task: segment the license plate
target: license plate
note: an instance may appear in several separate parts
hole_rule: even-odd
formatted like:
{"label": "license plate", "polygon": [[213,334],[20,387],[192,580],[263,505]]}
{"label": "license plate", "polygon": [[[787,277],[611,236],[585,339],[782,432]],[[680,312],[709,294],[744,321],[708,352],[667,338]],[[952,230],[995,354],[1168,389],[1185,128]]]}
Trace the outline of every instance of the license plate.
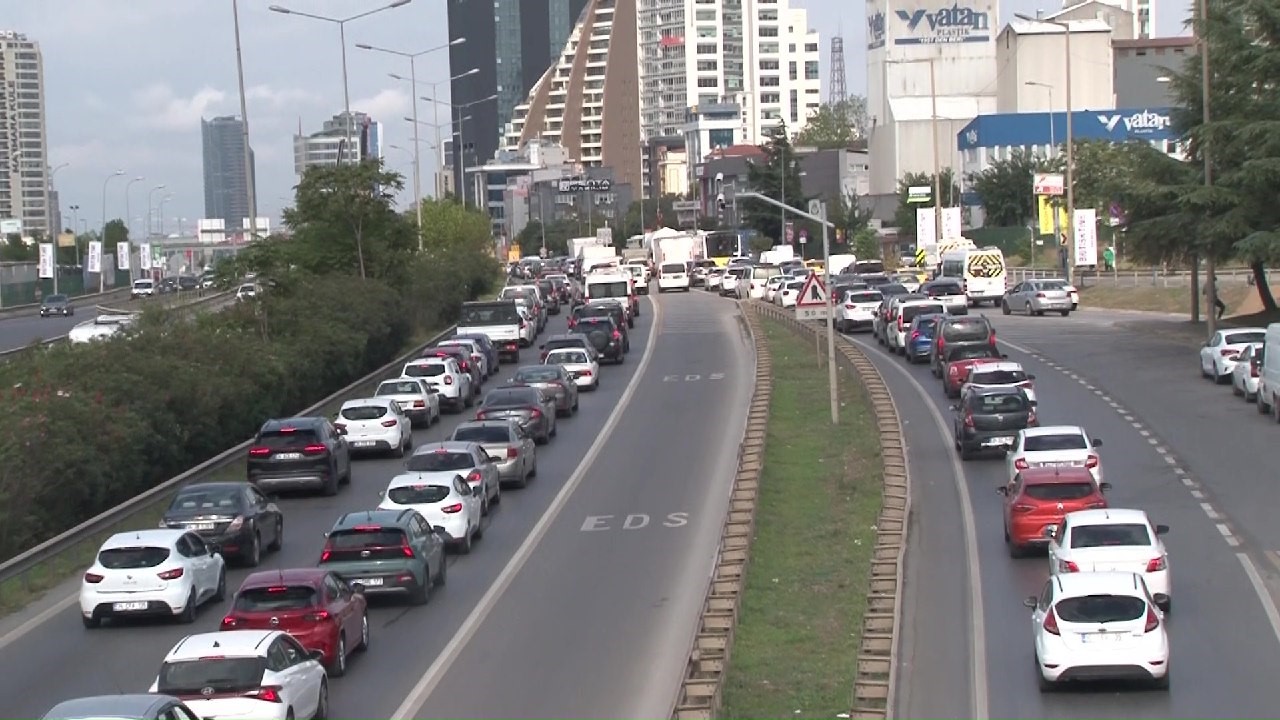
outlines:
{"label": "license plate", "polygon": [[142,611],[148,608],[148,602],[118,602],[113,604],[113,610],[118,612],[137,611]]}
{"label": "license plate", "polygon": [[371,587],[382,586],[384,583],[384,578],[380,577],[371,577],[367,578],[360,578],[353,581],[357,582],[367,587]]}
{"label": "license plate", "polygon": [[303,458],[303,453],[294,452],[288,452],[284,453],[277,453],[274,457],[274,459],[281,460],[294,460]]}
{"label": "license plate", "polygon": [[1041,467],[1070,467],[1072,463],[1068,462],[1044,462],[1046,463],[1041,463]]}
{"label": "license plate", "polygon": [[372,441],[357,441],[352,443],[352,446],[358,448],[364,448],[376,446],[376,442]]}
{"label": "license plate", "polygon": [[1012,438],[1004,437],[992,438],[984,441],[983,445],[989,447],[999,447],[1012,445]]}
{"label": "license plate", "polygon": [[215,523],[193,523],[188,526],[188,528],[193,530],[200,531],[214,530],[216,526]]}
{"label": "license plate", "polygon": [[1083,643],[1090,644],[1097,644],[1115,642],[1119,640],[1124,633],[1106,632],[1100,632],[1096,633],[1088,633],[1080,635]]}

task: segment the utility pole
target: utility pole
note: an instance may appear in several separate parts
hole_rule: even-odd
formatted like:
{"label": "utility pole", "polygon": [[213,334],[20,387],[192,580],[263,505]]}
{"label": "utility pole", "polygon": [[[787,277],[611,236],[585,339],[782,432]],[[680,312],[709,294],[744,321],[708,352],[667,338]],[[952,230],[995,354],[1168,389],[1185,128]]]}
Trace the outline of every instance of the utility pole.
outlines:
{"label": "utility pole", "polygon": [[936,75],[936,63],[934,58],[929,58],[929,69],[931,105],[931,130],[933,138],[932,146],[934,171],[934,212],[935,216],[934,237],[930,240],[935,243],[940,242],[942,223],[941,211],[942,205],[941,188],[939,134],[938,121]]}
{"label": "utility pole", "polygon": [[[1199,0],[1198,5],[1200,30],[1199,47],[1201,59],[1202,105],[1202,127],[1201,152],[1203,162],[1204,184],[1206,188],[1213,186],[1213,170],[1208,146],[1206,129],[1211,120],[1210,99],[1210,85],[1211,79],[1207,33],[1208,13],[1208,0]],[[1216,304],[1218,300],[1216,284],[1216,264],[1213,249],[1209,248],[1205,254],[1205,277],[1207,305],[1205,309],[1207,330],[1211,337],[1216,331],[1217,327]],[[1198,308],[1199,300],[1196,296],[1196,286],[1193,269],[1193,308]]]}

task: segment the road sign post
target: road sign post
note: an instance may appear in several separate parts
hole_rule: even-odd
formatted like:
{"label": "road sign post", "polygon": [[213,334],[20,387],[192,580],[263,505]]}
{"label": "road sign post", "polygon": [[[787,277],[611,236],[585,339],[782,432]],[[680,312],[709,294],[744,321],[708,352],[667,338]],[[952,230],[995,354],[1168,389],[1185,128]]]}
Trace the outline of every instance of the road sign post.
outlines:
{"label": "road sign post", "polygon": [[[826,292],[827,316],[824,326],[827,338],[827,359],[829,386],[831,421],[834,426],[839,424],[838,381],[835,362],[834,325],[834,299],[831,293]],[[830,234],[827,219],[826,203],[819,202],[819,215],[823,221],[821,225],[824,263],[823,267],[825,272],[830,272]]]}

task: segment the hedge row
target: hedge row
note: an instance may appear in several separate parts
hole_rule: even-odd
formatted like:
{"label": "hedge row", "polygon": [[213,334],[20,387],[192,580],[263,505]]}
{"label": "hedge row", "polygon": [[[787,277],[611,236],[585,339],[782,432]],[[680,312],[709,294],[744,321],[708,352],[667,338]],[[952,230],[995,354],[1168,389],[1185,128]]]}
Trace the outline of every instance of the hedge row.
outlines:
{"label": "hedge row", "polygon": [[392,360],[419,329],[452,320],[460,302],[486,291],[494,277],[492,264],[473,260],[442,273],[439,262],[422,258],[404,289],[348,276],[288,277],[255,303],[246,303],[190,322],[160,311],[148,312],[129,336],[81,347],[65,345],[38,352],[0,368],[0,397],[4,400],[5,421],[0,429],[0,558],[7,559],[249,438],[266,418],[291,415]]}

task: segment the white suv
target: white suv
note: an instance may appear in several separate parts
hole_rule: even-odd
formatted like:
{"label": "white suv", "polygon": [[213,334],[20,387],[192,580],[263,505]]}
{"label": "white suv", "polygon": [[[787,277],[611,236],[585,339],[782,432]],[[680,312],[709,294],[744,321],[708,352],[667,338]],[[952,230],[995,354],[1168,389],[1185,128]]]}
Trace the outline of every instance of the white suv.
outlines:
{"label": "white suv", "polygon": [[156,293],[156,284],[154,280],[149,278],[144,278],[133,281],[130,293],[130,299],[146,298],[153,297]]}
{"label": "white suv", "polygon": [[881,291],[870,289],[864,290],[846,290],[835,306],[835,327],[838,332],[850,332],[861,329],[872,330],[876,313],[884,299]]}
{"label": "white suv", "polygon": [[676,290],[689,291],[691,282],[687,266],[683,263],[664,263],[659,267],[658,287],[660,293],[670,290]]}
{"label": "white suv", "polygon": [[226,593],[226,564],[218,549],[210,546],[194,532],[178,529],[153,529],[114,534],[101,547],[94,563],[83,576],[79,600],[83,622],[86,628],[97,628],[103,619],[118,617],[175,616],[185,623],[195,622],[197,605],[208,601],[221,602]]}
{"label": "white suv", "polygon": [[455,359],[434,357],[410,361],[402,368],[402,377],[419,378],[438,389],[442,404],[448,404],[454,411],[459,412],[473,405],[475,392],[470,374],[462,371]]}

